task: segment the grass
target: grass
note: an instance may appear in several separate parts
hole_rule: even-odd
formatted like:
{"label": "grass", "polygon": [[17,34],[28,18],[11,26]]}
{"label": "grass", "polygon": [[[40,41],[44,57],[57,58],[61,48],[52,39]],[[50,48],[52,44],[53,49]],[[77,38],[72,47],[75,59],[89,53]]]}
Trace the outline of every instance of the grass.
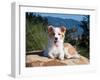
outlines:
{"label": "grass", "polygon": [[88,58],[89,60],[90,56],[89,54],[90,54],[88,50],[85,48],[80,48],[78,49],[79,53],[80,54]]}
{"label": "grass", "polygon": [[42,50],[46,48],[47,42],[47,34],[45,30],[44,29],[45,26],[41,23],[39,24],[34,25],[27,23],[26,32],[26,50],[29,51],[38,50]]}

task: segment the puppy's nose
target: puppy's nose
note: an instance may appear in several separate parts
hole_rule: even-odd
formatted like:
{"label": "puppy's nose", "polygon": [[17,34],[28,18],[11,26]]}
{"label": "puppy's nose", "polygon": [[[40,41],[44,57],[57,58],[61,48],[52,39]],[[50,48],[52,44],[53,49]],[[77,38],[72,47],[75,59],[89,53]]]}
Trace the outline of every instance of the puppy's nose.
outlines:
{"label": "puppy's nose", "polygon": [[58,40],[57,36],[56,38],[55,36],[55,40]]}

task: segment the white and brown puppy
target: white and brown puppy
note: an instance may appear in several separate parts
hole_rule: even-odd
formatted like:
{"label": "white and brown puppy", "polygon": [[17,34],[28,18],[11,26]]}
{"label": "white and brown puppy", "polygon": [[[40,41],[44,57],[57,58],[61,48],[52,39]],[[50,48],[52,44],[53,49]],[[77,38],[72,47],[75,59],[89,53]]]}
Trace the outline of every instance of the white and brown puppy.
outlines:
{"label": "white and brown puppy", "polygon": [[55,58],[59,58],[61,60],[65,59],[64,58],[64,57],[69,58],[79,58],[79,55],[75,48],[70,44],[68,43],[64,43],[64,39],[66,30],[66,28],[62,26],[63,27],[54,27],[51,25],[52,26],[48,26],[48,44],[47,48],[44,52],[44,56],[47,56],[53,59]]}

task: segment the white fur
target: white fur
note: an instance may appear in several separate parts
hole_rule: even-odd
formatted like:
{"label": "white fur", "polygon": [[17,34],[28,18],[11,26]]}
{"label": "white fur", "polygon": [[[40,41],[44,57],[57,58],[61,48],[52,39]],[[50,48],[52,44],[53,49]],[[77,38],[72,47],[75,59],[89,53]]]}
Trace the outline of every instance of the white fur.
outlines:
{"label": "white fur", "polygon": [[[48,46],[45,52],[44,51],[44,56],[47,56],[54,59],[55,58],[59,58],[61,60],[65,59],[64,58],[64,53],[63,46],[63,42],[64,40],[60,38],[59,32],[60,34],[61,32],[60,28],[56,27],[55,28],[51,26],[48,27],[52,27],[55,35],[51,38],[49,36],[48,38],[49,42],[48,40]],[[58,37],[57,43],[54,43],[56,37],[57,39]],[[57,46],[56,47],[56,45],[57,45]]]}

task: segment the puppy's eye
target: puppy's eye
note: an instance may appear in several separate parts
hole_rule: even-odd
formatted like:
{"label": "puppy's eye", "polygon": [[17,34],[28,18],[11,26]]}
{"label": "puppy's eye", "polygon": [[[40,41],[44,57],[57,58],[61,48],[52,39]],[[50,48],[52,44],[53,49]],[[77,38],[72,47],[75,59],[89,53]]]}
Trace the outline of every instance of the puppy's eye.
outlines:
{"label": "puppy's eye", "polygon": [[61,35],[59,32],[58,35]]}
{"label": "puppy's eye", "polygon": [[56,33],[53,33],[53,37],[55,34]]}

